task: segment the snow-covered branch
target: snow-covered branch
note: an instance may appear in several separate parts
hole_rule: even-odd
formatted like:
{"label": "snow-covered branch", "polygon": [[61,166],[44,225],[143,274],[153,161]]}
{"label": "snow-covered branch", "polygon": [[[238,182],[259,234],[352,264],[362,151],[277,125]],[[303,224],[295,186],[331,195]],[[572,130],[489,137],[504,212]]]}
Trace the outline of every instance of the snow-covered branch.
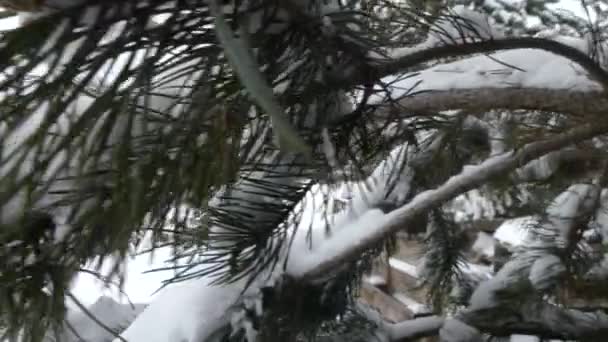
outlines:
{"label": "snow-covered branch", "polygon": [[298,277],[305,281],[310,281],[321,277],[347,262],[355,259],[364,251],[381,240],[388,235],[395,232],[403,227],[415,217],[467,191],[472,189],[497,176],[513,170],[523,165],[550,152],[558,150],[575,143],[583,141],[608,132],[608,126],[604,123],[597,123],[593,125],[583,125],[566,132],[541,141],[530,143],[515,151],[511,151],[493,157],[478,165],[466,167],[462,173],[452,177],[442,185],[435,189],[424,191],[416,196],[404,206],[376,220],[374,226],[368,224],[339,232],[331,238],[351,243],[341,243],[342,248],[336,248],[332,253],[328,253],[323,261],[301,273]]}
{"label": "snow-covered branch", "polygon": [[442,317],[436,316],[428,316],[392,324],[388,324],[384,327],[391,341],[395,341],[410,340],[428,336],[437,335],[439,329],[443,326],[444,320]]}
{"label": "snow-covered branch", "polygon": [[[454,320],[447,320],[439,316],[422,317],[393,324],[387,323],[383,324],[383,328],[390,341],[398,341],[436,335],[442,330],[447,330],[455,324],[445,324],[451,321],[460,321],[462,326],[468,326],[481,332],[499,336],[517,334],[536,335],[545,338],[568,340],[588,338],[603,336],[608,332],[608,315],[602,312],[587,312],[559,307],[551,304],[540,302],[524,302],[523,306],[517,308],[501,306],[489,309],[466,310],[458,314]],[[462,329],[456,329],[450,333],[450,341],[469,341],[463,338]]]}
{"label": "snow-covered branch", "polygon": [[[460,109],[472,113],[484,113],[495,109],[514,110],[537,110],[551,112],[556,112],[584,116],[600,115],[608,112],[608,99],[601,92],[593,91],[588,92],[575,90],[532,88],[517,87],[515,88],[477,88],[442,90],[431,90],[405,97],[399,100],[399,105],[411,112],[419,113],[430,112],[436,112],[454,109]],[[384,111],[379,111],[376,115],[382,116]]]}
{"label": "snow-covered branch", "polygon": [[585,53],[574,47],[550,39],[527,37],[493,39],[467,43],[441,45],[413,52],[402,57],[374,65],[370,65],[359,68],[352,68],[338,72],[329,80],[332,84],[349,85],[370,84],[384,77],[406,72],[410,69],[421,64],[445,58],[469,56],[474,54],[495,52],[496,51],[522,49],[534,49],[546,51],[565,58],[577,64],[587,72],[590,78],[602,84],[605,89],[608,85],[608,73],[596,62]]}
{"label": "snow-covered branch", "polygon": [[602,312],[587,312],[559,307],[548,303],[523,301],[517,308],[501,306],[489,309],[464,311],[457,317],[467,324],[473,326],[481,331],[496,335],[525,334],[542,336],[544,338],[552,338],[566,340],[576,340],[604,336],[608,333],[608,315]]}

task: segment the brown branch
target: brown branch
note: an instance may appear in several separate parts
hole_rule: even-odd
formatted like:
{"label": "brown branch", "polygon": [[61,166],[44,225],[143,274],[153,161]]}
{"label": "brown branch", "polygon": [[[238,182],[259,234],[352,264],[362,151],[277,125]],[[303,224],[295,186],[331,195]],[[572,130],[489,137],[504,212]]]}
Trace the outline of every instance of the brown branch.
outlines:
{"label": "brown branch", "polygon": [[[447,110],[459,109],[464,110],[472,114],[486,112],[499,109],[508,110],[533,110],[564,113],[581,117],[597,116],[608,113],[608,99],[603,92],[595,91],[581,91],[565,89],[519,88],[480,88],[458,89],[422,92],[414,95],[405,97],[399,100],[398,105],[408,112],[403,114],[432,112],[434,113]],[[379,110],[373,115],[382,118],[388,118],[395,115],[394,111]]]}
{"label": "brown branch", "polygon": [[492,158],[476,166],[465,168],[464,172],[451,178],[442,185],[435,189],[423,192],[414,197],[409,203],[386,215],[386,220],[378,227],[373,227],[355,244],[350,245],[305,272],[299,277],[301,281],[315,281],[324,275],[329,274],[339,266],[356,259],[371,246],[377,244],[387,236],[396,232],[417,216],[424,213],[465,192],[475,188],[484,183],[496,177],[500,176],[550,152],[558,150],[578,142],[584,141],[608,132],[608,123],[603,120],[594,124],[583,125],[552,137],[525,145],[516,151],[511,151]]}

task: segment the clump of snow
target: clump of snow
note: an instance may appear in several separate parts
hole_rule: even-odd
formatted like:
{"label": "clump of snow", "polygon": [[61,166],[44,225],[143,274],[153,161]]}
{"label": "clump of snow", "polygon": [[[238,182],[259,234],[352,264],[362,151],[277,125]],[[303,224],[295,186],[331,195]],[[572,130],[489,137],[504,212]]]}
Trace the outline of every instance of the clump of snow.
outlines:
{"label": "clump of snow", "polygon": [[[439,64],[405,77],[401,76],[389,76],[384,79],[385,84],[390,84],[391,98],[398,98],[407,94],[405,92],[443,91],[463,89],[494,88],[512,88],[573,89],[580,91],[601,91],[601,85],[589,79],[585,70],[577,64],[573,64],[570,60],[542,50],[522,49],[514,49],[478,56],[471,57],[453,62]],[[385,101],[385,95],[381,92],[369,99],[371,103],[379,103]],[[405,55],[423,48],[408,48],[400,52],[398,50],[398,55]]]}
{"label": "clump of snow", "polygon": [[295,277],[300,276],[314,269],[320,264],[325,261],[330,260],[342,252],[345,246],[355,246],[364,243],[369,230],[381,224],[385,220],[386,215],[379,209],[371,209],[358,218],[337,229],[332,229],[332,236],[324,241],[315,245],[309,246],[306,238],[299,238],[298,234],[309,234],[305,230],[299,229],[292,247],[290,251],[290,256],[287,265],[287,273]]}
{"label": "clump of snow", "polygon": [[386,285],[387,281],[386,281],[385,277],[377,274],[373,274],[371,275],[366,277],[365,276],[363,280],[368,283],[374,286],[378,287]]}
{"label": "clump of snow", "polygon": [[[218,286],[212,286],[209,279],[201,278],[174,285],[167,289],[151,304],[143,312],[121,336],[130,342],[134,342],[203,341],[229,322],[230,309],[238,300],[244,284],[240,282],[228,285]],[[118,338],[114,342],[121,342]]]}
{"label": "clump of snow", "polygon": [[474,189],[456,197],[452,202],[452,206],[451,210],[454,211],[454,219],[456,222],[471,221],[478,220],[483,218],[490,219],[495,217],[497,213],[497,209],[495,204],[485,196],[484,197],[478,189]]}
{"label": "clump of snow", "polygon": [[410,312],[415,315],[426,314],[432,313],[431,308],[427,305],[420,303],[403,293],[396,293],[392,296],[406,306]]}
{"label": "clump of snow", "polygon": [[507,247],[515,247],[525,245],[532,241],[533,237],[530,233],[530,227],[538,224],[538,218],[531,216],[524,217],[521,217],[504,221],[496,230],[494,234],[494,238]]}
{"label": "clump of snow", "polygon": [[[245,281],[240,281],[227,285],[215,286],[211,284],[212,279],[206,278],[194,279],[166,288],[159,296],[122,335],[130,342],[145,341],[201,341],[223,327],[229,327],[231,322],[242,328],[249,334],[254,334],[252,328],[242,314],[242,307],[234,307],[249,296],[256,296],[260,287],[273,281],[282,270],[276,270],[270,278],[262,277],[250,287],[244,297],[240,295]],[[380,209],[369,209],[356,217],[349,216],[347,212],[341,212],[328,218],[316,209],[322,201],[318,198],[324,194],[316,186],[307,193],[307,199],[299,205],[304,205],[302,217],[294,234],[285,271],[290,275],[297,276],[315,268],[317,264],[331,258],[342,250],[345,245],[353,245],[359,243],[366,232],[365,226],[373,227],[381,223],[385,216]],[[355,194],[353,200],[362,211],[365,206],[362,197]],[[326,219],[333,225],[329,235],[325,228]],[[168,319],[164,313],[171,312],[174,316]]]}
{"label": "clump of snow", "polygon": [[540,340],[537,336],[527,335],[521,335],[515,334],[510,336],[510,342],[539,342]]}
{"label": "clump of snow", "polygon": [[389,264],[392,268],[397,270],[402,273],[408,275],[412,277],[417,278],[419,277],[419,273],[418,268],[417,266],[398,259],[396,258],[390,258],[389,260]]}

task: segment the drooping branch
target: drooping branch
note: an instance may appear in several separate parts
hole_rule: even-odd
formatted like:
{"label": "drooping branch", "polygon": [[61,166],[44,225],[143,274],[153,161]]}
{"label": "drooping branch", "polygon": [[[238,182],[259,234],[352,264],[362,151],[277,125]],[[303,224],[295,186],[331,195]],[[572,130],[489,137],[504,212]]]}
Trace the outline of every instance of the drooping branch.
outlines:
{"label": "drooping branch", "polygon": [[334,85],[349,86],[364,84],[372,84],[383,77],[406,72],[410,69],[421,64],[445,58],[463,57],[475,54],[518,49],[534,49],[546,51],[565,58],[579,65],[588,73],[590,78],[600,83],[604,89],[608,88],[608,72],[589,56],[583,52],[575,48],[553,40],[542,38],[519,37],[511,38],[497,39],[442,45],[417,51],[396,59],[376,64],[368,64],[357,67],[347,67],[332,74],[328,82]]}
{"label": "drooping branch", "polygon": [[399,230],[417,216],[465,192],[475,188],[493,178],[522,166],[529,162],[550,152],[558,150],[575,143],[587,140],[602,134],[608,133],[608,124],[601,122],[583,125],[566,132],[541,141],[530,143],[515,151],[507,152],[491,158],[476,166],[466,167],[462,173],[452,177],[442,185],[435,189],[422,192],[413,198],[410,202],[398,209],[386,215],[383,220],[376,221],[374,228],[368,225],[354,229],[345,230],[335,235],[331,239],[342,239],[353,242],[326,255],[322,262],[295,276],[304,281],[314,281],[349,261],[356,259],[359,255],[373,245],[379,242],[385,237]]}

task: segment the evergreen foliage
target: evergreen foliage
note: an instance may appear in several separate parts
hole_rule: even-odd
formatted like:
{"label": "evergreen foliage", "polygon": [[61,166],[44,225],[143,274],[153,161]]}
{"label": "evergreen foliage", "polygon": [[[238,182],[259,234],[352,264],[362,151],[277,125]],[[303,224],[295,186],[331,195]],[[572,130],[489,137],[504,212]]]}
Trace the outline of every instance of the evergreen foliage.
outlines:
{"label": "evergreen foliage", "polygon": [[[335,198],[319,183],[332,189],[366,179],[369,187],[383,186],[381,198],[372,198],[367,207],[377,207],[385,200],[397,208],[411,202],[426,190],[439,188],[453,176],[503,151],[517,150],[534,141],[544,141],[598,118],[586,118],[539,110],[474,112],[412,112],[400,101],[424,93],[413,86],[395,99],[397,81],[413,77],[436,61],[538,44],[539,48],[559,53],[560,47],[530,36],[548,31],[584,37],[594,48],[587,54],[564,46],[561,55],[583,63],[586,70],[602,72],[604,28],[607,8],[601,0],[587,2],[588,18],[579,18],[550,8],[556,2],[536,0],[518,4],[499,1],[273,0],[228,1],[202,0],[153,1],[93,0],[66,4],[59,1],[51,11],[37,1],[24,7],[7,0],[0,3],[15,11],[46,10],[15,30],[3,32],[0,44],[0,269],[0,326],[6,324],[6,337],[38,342],[64,325],[70,282],[86,262],[111,260],[116,264],[111,275],[121,276],[121,264],[131,252],[145,245],[173,247],[175,276],[166,285],[199,277],[212,277],[217,287],[244,281],[243,292],[261,278],[286,266],[285,251],[292,242],[294,228],[302,219],[307,192],[325,191],[320,209],[330,218]],[[347,259],[328,280],[310,282],[284,275],[276,285],[263,288],[263,312],[237,302],[264,341],[314,340],[373,340],[382,326],[363,313],[354,299],[363,275],[383,250],[394,251],[394,233],[363,247],[356,260]],[[598,136],[597,142],[573,144],[571,150],[558,149],[556,167],[546,176],[521,168],[476,185],[479,194],[505,218],[550,212],[550,201],[573,184],[594,182],[604,188],[604,140]],[[471,286],[456,307],[475,295],[478,281],[467,278],[462,269],[466,240],[453,212],[460,199],[446,198],[441,205],[421,212],[400,230],[426,230],[425,281],[437,311],[455,309],[448,297],[455,286]],[[580,240],[597,211],[589,209],[577,224],[571,246],[537,246],[512,259],[527,260],[522,272],[533,273],[534,263],[549,254],[559,259],[555,278],[527,280],[506,291],[510,306],[524,293],[552,287],[558,278],[575,283],[594,265]],[[504,31],[506,46],[469,18],[452,10],[457,3],[487,12]],[[430,35],[446,44],[419,52],[420,58],[400,63],[395,51],[419,48]],[[248,340],[248,332],[222,326],[217,340]],[[373,172],[381,161],[390,159],[400,147],[403,157],[393,158],[383,179]],[[549,219],[534,230],[555,233],[557,224]],[[497,148],[492,140],[498,137],[504,146]],[[410,178],[406,189],[402,186],[404,174]],[[590,150],[587,156],[568,151]],[[334,229],[328,218],[325,230]],[[526,303],[540,299],[531,295]]]}

